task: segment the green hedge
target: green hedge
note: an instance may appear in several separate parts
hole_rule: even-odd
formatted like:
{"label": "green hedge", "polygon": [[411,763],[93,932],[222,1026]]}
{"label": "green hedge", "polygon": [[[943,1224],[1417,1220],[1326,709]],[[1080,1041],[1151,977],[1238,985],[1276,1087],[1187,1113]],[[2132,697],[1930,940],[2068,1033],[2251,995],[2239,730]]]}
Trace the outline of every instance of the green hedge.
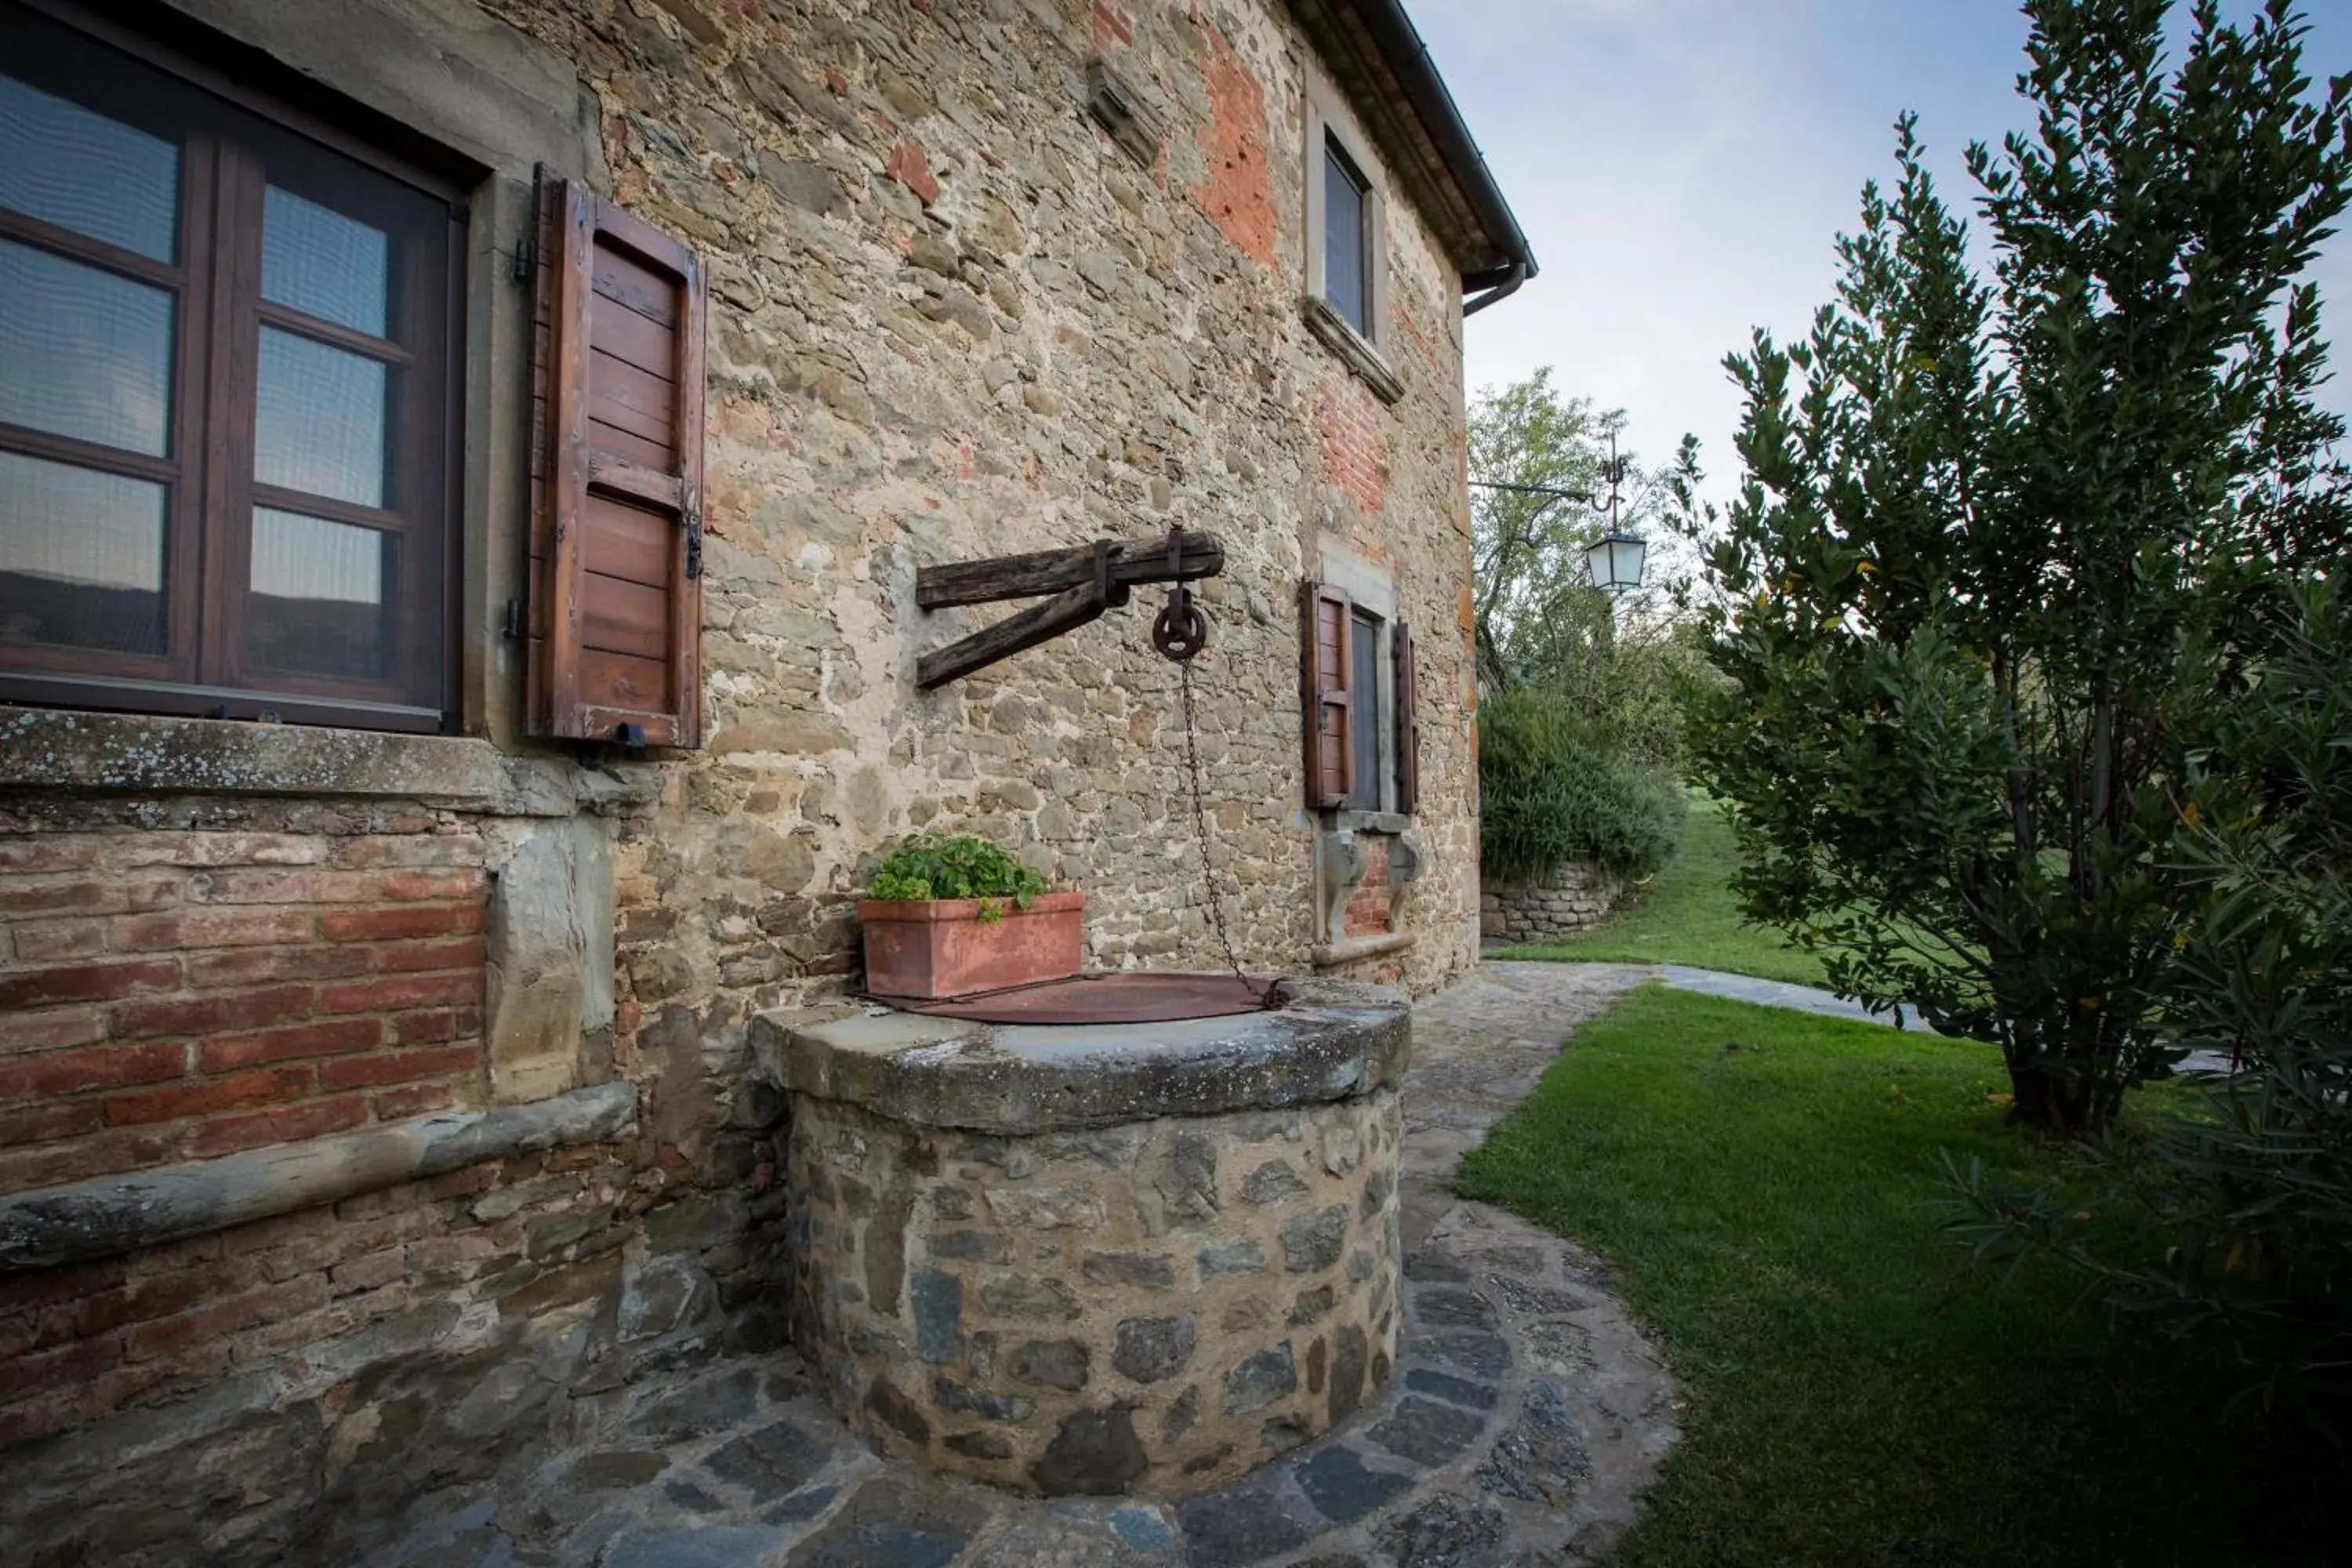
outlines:
{"label": "green hedge", "polygon": [[1564,695],[1524,688],[1484,700],[1478,715],[1482,868],[1487,877],[1537,876],[1570,861],[1595,862],[1621,875],[1645,876],[1662,868],[1678,841],[1687,803],[1671,782],[1595,744],[1588,727]]}

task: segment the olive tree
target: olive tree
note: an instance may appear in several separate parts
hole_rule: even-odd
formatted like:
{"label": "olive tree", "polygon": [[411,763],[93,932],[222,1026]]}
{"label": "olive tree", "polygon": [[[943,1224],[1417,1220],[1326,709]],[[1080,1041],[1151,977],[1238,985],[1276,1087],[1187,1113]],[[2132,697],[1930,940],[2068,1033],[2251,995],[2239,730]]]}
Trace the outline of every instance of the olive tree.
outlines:
{"label": "olive tree", "polygon": [[2036,110],[2033,131],[1967,151],[1990,275],[1974,265],[1968,226],[1937,195],[1910,117],[1898,121],[1894,190],[1865,189],[1858,231],[1839,240],[1842,282],[1803,341],[1784,347],[1765,332],[1727,363],[1745,395],[1739,491],[1706,558],[1715,595],[1707,655],[1726,681],[1701,707],[1696,754],[1706,783],[1729,801],[1746,858],[1738,888],[1749,911],[1824,953],[1834,986],[1874,1006],[1907,1004],[1933,1026],[1999,1042],[2021,1120],[2074,1131],[2105,1123],[2127,1084],[2176,1055],[2150,1007],[2177,953],[2188,715],[2225,690],[2248,595],[2271,578],[2344,561],[2351,506],[2332,447],[2344,427],[2315,400],[2327,358],[2308,267],[2347,199],[2347,78],[2316,89],[2301,69],[2302,24],[2284,0],[2242,26],[2197,4],[2178,60],[2166,51],[2168,0],[2029,0],[2030,45],[2019,88]]}

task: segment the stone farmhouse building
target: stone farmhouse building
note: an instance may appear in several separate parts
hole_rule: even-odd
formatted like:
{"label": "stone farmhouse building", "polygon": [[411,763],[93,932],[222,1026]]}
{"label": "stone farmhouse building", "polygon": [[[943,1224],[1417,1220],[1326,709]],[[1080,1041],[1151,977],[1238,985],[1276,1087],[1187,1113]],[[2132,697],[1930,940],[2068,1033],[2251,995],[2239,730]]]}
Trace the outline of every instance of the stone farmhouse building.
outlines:
{"label": "stone farmhouse building", "polygon": [[1215,900],[1247,966],[1434,990],[1474,963],[1479,929],[1462,321],[1533,273],[1528,245],[1396,0],[0,0],[0,1556],[13,1563],[272,1560],[325,1510],[361,1519],[478,1473],[619,1384],[789,1337],[782,1099],[747,1045],[755,1016],[856,988],[856,894],[888,844],[920,827],[986,835],[1088,901],[1087,959],[1095,969],[1223,967],[1189,795],[1178,672],[1149,637],[1162,589],[965,678],[919,689],[918,660],[1020,606],[919,609],[918,568],[1029,552],[1213,535],[1223,571],[1193,584],[1213,632],[1192,670]]}

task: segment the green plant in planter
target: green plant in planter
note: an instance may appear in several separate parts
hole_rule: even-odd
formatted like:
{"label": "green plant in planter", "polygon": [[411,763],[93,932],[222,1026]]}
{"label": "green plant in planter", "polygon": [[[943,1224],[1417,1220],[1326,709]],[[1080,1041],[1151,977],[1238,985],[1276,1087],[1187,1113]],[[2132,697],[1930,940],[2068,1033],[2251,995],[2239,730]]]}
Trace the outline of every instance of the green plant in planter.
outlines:
{"label": "green plant in planter", "polygon": [[1043,878],[1002,849],[976,837],[946,835],[925,831],[908,836],[885,858],[872,878],[868,896],[880,900],[980,900],[979,919],[991,923],[1002,919],[1003,908],[996,900],[1009,898],[1024,911],[1036,895],[1045,890]]}

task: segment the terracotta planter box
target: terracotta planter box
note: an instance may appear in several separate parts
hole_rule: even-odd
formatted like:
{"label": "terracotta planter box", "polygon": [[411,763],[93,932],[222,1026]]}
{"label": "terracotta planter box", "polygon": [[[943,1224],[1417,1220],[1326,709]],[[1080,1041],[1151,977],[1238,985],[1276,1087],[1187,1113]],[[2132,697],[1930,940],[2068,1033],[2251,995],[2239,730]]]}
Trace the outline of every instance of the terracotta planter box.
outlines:
{"label": "terracotta planter box", "polygon": [[1009,898],[993,900],[1002,910],[1001,919],[984,922],[980,919],[982,900],[860,900],[856,909],[863,926],[867,993],[876,996],[933,1000],[1075,976],[1082,972],[1083,892],[1050,892],[1035,896],[1025,911]]}

